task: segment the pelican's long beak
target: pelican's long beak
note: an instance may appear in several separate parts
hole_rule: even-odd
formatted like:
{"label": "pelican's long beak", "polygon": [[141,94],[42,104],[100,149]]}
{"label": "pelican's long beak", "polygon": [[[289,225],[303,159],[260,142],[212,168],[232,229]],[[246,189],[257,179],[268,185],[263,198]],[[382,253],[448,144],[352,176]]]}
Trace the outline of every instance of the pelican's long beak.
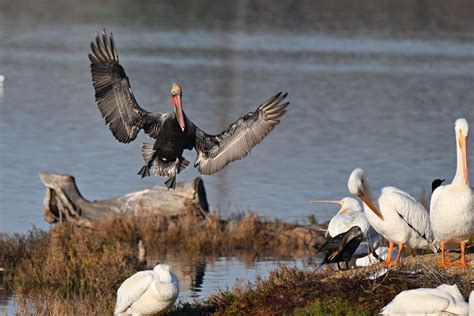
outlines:
{"label": "pelican's long beak", "polygon": [[367,206],[382,220],[384,220],[382,213],[378,210],[365,193],[361,190],[359,190],[358,195]]}
{"label": "pelican's long beak", "polygon": [[172,102],[175,107],[176,112],[177,114],[178,122],[183,132],[185,129],[185,123],[183,114],[182,110],[181,97],[180,95],[175,95],[173,96],[172,97]]}
{"label": "pelican's long beak", "polygon": [[310,203],[329,203],[342,205],[341,201],[333,200],[311,200]]}
{"label": "pelican's long beak", "polygon": [[469,183],[468,174],[468,169],[467,150],[467,136],[464,136],[462,132],[460,132],[459,138],[458,140],[462,155],[463,168],[464,180],[465,184],[467,184]]}

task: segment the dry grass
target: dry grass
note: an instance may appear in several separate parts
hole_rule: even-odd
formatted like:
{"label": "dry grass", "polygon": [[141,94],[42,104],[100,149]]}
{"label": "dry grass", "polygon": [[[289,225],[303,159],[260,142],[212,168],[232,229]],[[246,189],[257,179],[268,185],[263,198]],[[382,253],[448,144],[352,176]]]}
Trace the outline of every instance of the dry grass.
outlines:
{"label": "dry grass", "polygon": [[35,229],[25,235],[0,235],[0,266],[6,269],[5,277],[7,285],[14,289],[22,307],[31,306],[38,314],[63,314],[74,304],[74,314],[89,315],[101,314],[113,310],[115,291],[124,279],[143,268],[139,263],[137,257],[137,240],[142,239],[147,251],[165,256],[168,252],[177,255],[184,254],[189,257],[199,255],[230,256],[244,251],[250,256],[290,256],[300,247],[298,243],[288,242],[288,237],[283,241],[276,237],[295,228],[296,225],[286,224],[278,220],[263,220],[251,212],[237,217],[229,221],[222,221],[216,215],[211,215],[204,220],[190,216],[174,218],[170,218],[154,215],[117,216],[97,224],[93,230],[68,224],[56,225],[46,232]]}
{"label": "dry grass", "polygon": [[176,253],[184,252],[188,254],[201,255],[228,255],[239,249],[244,249],[248,252],[254,252],[262,255],[266,252],[274,255],[287,254],[298,247],[298,243],[283,243],[281,239],[275,237],[294,229],[296,225],[284,223],[279,220],[266,220],[253,213],[247,213],[228,221],[223,221],[215,215],[210,215],[204,220],[191,216],[172,218],[156,215],[115,217],[103,222],[96,227],[101,234],[100,238],[107,240],[112,240],[135,244],[138,239],[142,239],[146,248],[158,253],[165,253],[169,252]]}
{"label": "dry grass", "polygon": [[[271,273],[267,279],[259,279],[253,284],[248,283],[237,287],[232,290],[212,296],[209,301],[216,309],[214,315],[248,314],[255,315],[278,315],[285,314],[308,315],[322,315],[377,314],[380,309],[393,299],[395,295],[404,290],[421,287],[435,287],[443,283],[457,284],[466,298],[472,289],[471,280],[472,276],[469,269],[463,269],[437,270],[436,263],[439,257],[433,254],[406,259],[404,264],[398,269],[390,269],[386,275],[370,281],[367,277],[379,269],[383,268],[383,264],[348,271],[330,272],[322,272],[311,269],[300,270],[296,268],[283,267]],[[470,259],[474,259],[474,255],[470,255]]]}
{"label": "dry grass", "polygon": [[[15,290],[21,313],[60,315],[67,314],[86,315],[110,314],[115,303],[115,291],[124,279],[142,268],[137,259],[137,240],[142,239],[148,251],[165,256],[168,252],[189,257],[200,255],[231,256],[244,252],[250,256],[286,256],[294,254],[303,245],[288,238],[278,238],[295,230],[296,226],[276,220],[263,220],[254,214],[246,214],[229,221],[223,221],[213,215],[202,221],[193,217],[167,218],[152,215],[142,216],[117,217],[98,224],[94,230],[66,224],[54,226],[49,232],[33,230],[26,235],[0,235],[0,266],[7,269],[6,281]],[[181,305],[169,312],[170,315],[211,315],[249,314],[258,315],[283,314],[310,315],[337,314],[374,314],[402,290],[419,287],[434,287],[442,283],[457,283],[465,296],[471,289],[471,270],[461,269],[439,270],[435,267],[440,255],[425,255],[405,259],[400,269],[390,270],[388,274],[375,280],[368,280],[367,277],[382,265],[335,273],[283,267],[271,273],[267,279],[258,278],[254,283],[242,284],[229,291],[222,292],[201,303]],[[459,254],[450,253],[451,259]],[[470,254],[469,259],[474,260],[474,255]]]}

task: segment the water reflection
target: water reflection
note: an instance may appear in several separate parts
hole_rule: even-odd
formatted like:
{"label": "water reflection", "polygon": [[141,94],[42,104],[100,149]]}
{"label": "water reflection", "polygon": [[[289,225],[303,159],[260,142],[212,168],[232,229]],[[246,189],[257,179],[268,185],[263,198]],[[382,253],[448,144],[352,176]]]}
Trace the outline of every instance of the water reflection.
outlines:
{"label": "water reflection", "polygon": [[0,315],[12,315],[15,313],[16,309],[16,303],[13,296],[12,292],[6,287],[3,276],[2,272],[0,272]]}
{"label": "water reflection", "polygon": [[177,257],[172,255],[160,256],[150,256],[147,260],[150,268],[161,262],[165,262],[171,266],[173,272],[178,276],[180,287],[180,295],[179,300],[186,302],[192,301],[195,299],[205,299],[212,293],[234,287],[239,280],[243,280],[253,282],[257,275],[264,277],[268,275],[269,271],[273,270],[281,265],[296,266],[300,267],[308,260],[301,257],[277,258],[258,258],[242,253],[237,257],[208,257],[204,258],[184,257]]}
{"label": "water reflection", "polygon": [[[170,265],[172,270],[177,276],[179,280],[180,291],[178,302],[191,302],[204,299],[210,295],[219,291],[234,287],[239,281],[248,281],[253,282],[257,275],[264,277],[268,275],[269,271],[273,270],[282,265],[302,267],[304,263],[303,258],[261,258],[257,259],[242,254],[237,257],[208,257],[204,258],[182,257],[178,257],[171,255],[157,257],[153,256],[147,258],[148,264],[150,269],[159,262],[165,262]],[[8,292],[0,283],[0,314],[13,315],[19,308],[12,293]],[[48,310],[43,305],[48,303],[40,297],[31,296],[24,301],[27,306],[21,310],[34,311],[37,303],[41,310]]]}

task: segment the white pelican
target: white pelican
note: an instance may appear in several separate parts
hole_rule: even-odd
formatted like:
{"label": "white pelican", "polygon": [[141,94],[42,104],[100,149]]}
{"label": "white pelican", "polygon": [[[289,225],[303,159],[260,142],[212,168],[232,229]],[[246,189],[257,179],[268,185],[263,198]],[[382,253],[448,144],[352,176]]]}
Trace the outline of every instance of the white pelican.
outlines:
{"label": "white pelican", "polygon": [[447,268],[453,264],[445,259],[445,243],[450,242],[457,242],[461,243],[461,257],[459,261],[454,264],[460,267],[468,267],[469,265],[464,259],[465,245],[472,232],[472,225],[474,216],[473,193],[469,185],[468,171],[467,150],[468,122],[464,119],[460,117],[455,123],[456,146],[457,156],[457,167],[455,176],[450,184],[438,187],[432,194],[430,206],[430,217],[433,231],[436,241],[441,243],[442,254],[439,266]]}
{"label": "white pelican", "polygon": [[141,271],[136,273],[124,281],[117,291],[117,300],[114,313],[115,315],[126,314],[153,314],[165,311],[172,307],[178,296],[179,292],[177,277],[169,271],[169,266],[165,264],[158,264],[151,270]]}
{"label": "white pelican", "polygon": [[469,298],[469,316],[474,316],[474,291],[471,291]]}
{"label": "white pelican", "polygon": [[[419,202],[407,193],[394,187],[385,187],[380,191],[373,191],[362,169],[358,168],[351,173],[348,183],[348,188],[351,193],[359,196],[364,203],[364,211],[368,221],[377,232],[388,240],[390,243],[386,261],[387,265],[397,265],[400,260],[400,256],[403,249],[403,243],[412,248],[429,248],[436,253],[436,248],[431,244],[432,240],[432,233],[429,220],[429,216],[427,212]],[[395,242],[398,244],[398,254],[394,263],[392,261],[392,255]]]}
{"label": "white pelican", "polygon": [[330,220],[326,234],[326,238],[330,237],[334,237],[340,234],[348,231],[351,227],[355,226],[359,226],[363,233],[366,234],[369,228],[369,224],[364,214],[359,202],[355,199],[350,197],[346,197],[340,200],[313,200],[309,203],[328,203],[339,204],[341,207],[335,216]]}
{"label": "white pelican", "polygon": [[[469,307],[456,285],[451,285],[443,284],[435,288],[421,288],[404,291],[400,293],[387,305],[381,310],[381,314],[386,315],[411,315],[415,314],[420,315],[445,315],[446,313],[458,315],[467,315]],[[470,303],[472,306],[473,302]],[[471,297],[473,296],[471,292]]]}

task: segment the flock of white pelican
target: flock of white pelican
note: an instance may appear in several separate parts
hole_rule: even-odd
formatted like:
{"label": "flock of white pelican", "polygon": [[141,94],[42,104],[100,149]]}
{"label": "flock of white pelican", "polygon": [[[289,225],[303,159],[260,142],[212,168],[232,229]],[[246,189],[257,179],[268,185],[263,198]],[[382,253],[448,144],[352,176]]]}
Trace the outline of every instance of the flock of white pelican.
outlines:
{"label": "flock of white pelican", "polygon": [[[387,250],[371,251],[380,244],[376,238],[367,242],[368,255],[385,257],[387,266],[398,266],[405,246],[415,249],[428,249],[437,253],[436,243],[440,244],[442,253],[439,267],[469,267],[465,257],[466,243],[473,231],[473,192],[469,185],[467,151],[468,124],[465,119],[458,119],[455,124],[457,163],[456,175],[450,184],[438,186],[432,194],[429,213],[417,199],[406,192],[390,185],[377,191],[371,187],[363,169],[355,168],[348,179],[348,191],[361,199],[363,208],[355,198],[347,197],[339,201],[312,201],[341,204],[341,209],[330,222],[327,233],[330,238],[319,250],[327,253],[322,263],[338,263],[344,261],[349,269],[349,259],[360,247],[363,240],[376,233],[390,242]],[[285,101],[287,93],[279,93],[262,103],[256,110],[241,117],[220,134],[214,135],[208,134],[195,125],[185,114],[182,107],[182,88],[174,83],[170,92],[174,112],[161,114],[147,111],[137,103],[128,78],[123,67],[119,62],[117,49],[113,36],[103,30],[91,44],[90,64],[97,105],[113,135],[119,142],[126,143],[133,141],[141,129],[154,140],[155,144],[142,144],[142,156],[144,163],[138,174],[144,177],[150,175],[150,171],[156,175],[169,177],[166,184],[169,189],[175,188],[177,175],[190,164],[183,156],[184,149],[194,150],[198,153],[194,165],[201,174],[209,175],[219,171],[231,162],[243,158],[278,125],[289,103]],[[118,290],[115,314],[146,314],[163,312],[174,304],[179,292],[176,276],[170,272],[168,265],[160,264],[150,271],[140,271],[124,281]],[[456,286],[443,285],[435,289],[420,289],[402,293],[381,312],[411,311],[424,312],[424,305],[439,305],[439,311],[456,312],[463,308],[465,304]],[[446,260],[445,248],[447,243],[460,243],[462,257],[455,263]],[[362,265],[372,262],[369,257]],[[416,304],[419,300],[428,304]],[[395,244],[398,250],[394,254]]]}
{"label": "flock of white pelican", "polygon": [[[390,242],[386,257],[386,266],[398,266],[405,245],[413,249],[428,249],[436,253],[437,249],[435,245],[440,244],[442,252],[439,267],[446,268],[454,265],[458,267],[468,267],[469,263],[465,259],[466,244],[474,230],[473,192],[469,184],[467,150],[468,124],[464,117],[455,121],[457,164],[456,172],[451,184],[441,185],[444,180],[435,179],[432,186],[433,190],[431,198],[429,213],[420,202],[406,192],[391,186],[376,190],[372,188],[363,170],[359,168],[353,170],[348,181],[348,188],[350,193],[359,197],[363,205],[363,209],[357,200],[347,197],[339,201],[315,200],[310,203],[336,203],[341,205],[340,211],[329,222],[327,234],[332,238],[342,242],[336,245],[332,250],[339,252],[349,251],[351,256],[354,251],[353,247],[349,250],[344,246],[352,240],[343,237],[352,227],[358,226],[366,236],[370,226],[381,236]],[[445,243],[460,243],[461,249],[461,258],[456,262],[450,262],[445,259]],[[397,257],[393,260],[394,245],[398,246]],[[375,254],[371,248],[370,255]]]}
{"label": "flock of white pelican", "polygon": [[[385,187],[380,190],[373,190],[361,168],[353,169],[348,181],[348,188],[350,193],[359,197],[363,204],[363,213],[357,200],[348,197],[338,201],[327,201],[317,200],[312,202],[338,203],[342,207],[329,223],[327,234],[332,238],[326,243],[334,246],[319,249],[327,251],[324,263],[334,262],[326,259],[326,257],[343,258],[342,254],[351,257],[355,250],[352,240],[353,230],[356,225],[367,234],[369,224],[376,232],[389,241],[388,251],[383,247],[370,249],[367,256],[356,260],[356,266],[365,266],[375,263],[384,255],[387,266],[397,266],[401,258],[404,245],[414,249],[428,249],[436,253],[436,244],[440,244],[442,250],[439,268],[447,268],[453,266],[464,268],[470,267],[465,256],[466,244],[474,231],[474,218],[473,191],[469,185],[467,150],[468,124],[464,117],[455,121],[456,150],[457,164],[455,176],[450,184],[440,185],[444,180],[433,180],[429,214],[420,202],[406,192],[394,187]],[[422,288],[404,291],[397,295],[392,302],[382,309],[381,314],[399,315],[416,314],[444,314],[474,315],[474,291],[470,296],[470,305],[465,301],[456,285],[441,284],[437,289]],[[445,248],[448,243],[460,243],[461,257],[457,262],[449,262],[445,256]],[[398,246],[396,257],[393,261],[394,244]]]}

